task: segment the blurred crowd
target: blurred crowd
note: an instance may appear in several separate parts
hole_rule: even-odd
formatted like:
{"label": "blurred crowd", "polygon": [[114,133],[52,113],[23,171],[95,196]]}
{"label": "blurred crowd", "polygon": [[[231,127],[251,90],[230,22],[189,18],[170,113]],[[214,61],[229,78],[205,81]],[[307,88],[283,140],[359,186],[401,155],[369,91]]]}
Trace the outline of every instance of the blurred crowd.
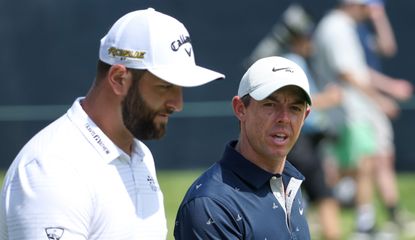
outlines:
{"label": "blurred crowd", "polygon": [[[306,177],[305,188],[309,203],[316,205],[318,220],[310,221],[310,227],[319,226],[318,231],[322,239],[341,239],[342,231],[340,220],[340,207],[353,207],[355,211],[355,225],[351,239],[397,239],[411,230],[409,225],[413,222],[401,207],[394,164],[395,158],[394,136],[392,122],[400,113],[400,102],[406,101],[412,97],[413,87],[410,81],[386,74],[382,68],[382,59],[394,57],[398,49],[393,29],[387,15],[385,2],[381,0],[338,0],[336,6],[328,11],[321,19],[316,19],[300,4],[291,4],[270,31],[258,44],[246,61],[247,65],[260,58],[275,55],[281,55],[294,61],[302,67],[308,76],[313,99],[312,110],[304,125],[300,138],[288,158]],[[380,200],[388,215],[387,221],[381,224],[377,223],[377,217],[374,205],[375,193],[379,193]]]}

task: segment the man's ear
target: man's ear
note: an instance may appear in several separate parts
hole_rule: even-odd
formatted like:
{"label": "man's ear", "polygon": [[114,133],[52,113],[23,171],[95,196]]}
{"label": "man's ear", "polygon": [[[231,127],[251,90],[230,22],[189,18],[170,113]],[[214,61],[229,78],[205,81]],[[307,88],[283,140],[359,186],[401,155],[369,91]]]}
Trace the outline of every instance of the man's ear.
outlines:
{"label": "man's ear", "polygon": [[309,115],[311,111],[311,107],[309,106],[308,105],[306,111],[305,115],[305,119],[306,119],[308,115]]}
{"label": "man's ear", "polygon": [[116,95],[124,96],[127,95],[131,82],[130,78],[129,73],[126,67],[122,65],[116,64],[117,65],[112,65],[108,73],[108,79],[107,79],[112,90]]}
{"label": "man's ear", "polygon": [[239,96],[234,96],[232,100],[232,105],[235,116],[241,121],[244,119],[246,112],[246,108],[242,100]]}

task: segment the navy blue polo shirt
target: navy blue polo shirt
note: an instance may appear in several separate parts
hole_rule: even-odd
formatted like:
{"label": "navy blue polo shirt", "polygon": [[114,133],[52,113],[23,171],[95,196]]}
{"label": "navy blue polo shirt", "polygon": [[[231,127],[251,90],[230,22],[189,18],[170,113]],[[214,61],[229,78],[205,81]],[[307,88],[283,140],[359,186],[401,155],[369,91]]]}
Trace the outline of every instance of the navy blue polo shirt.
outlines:
{"label": "navy blue polo shirt", "polygon": [[286,194],[287,215],[272,191],[270,185],[270,179],[275,175],[265,171],[246,159],[234,149],[237,141],[231,141],[226,147],[221,160],[213,165],[192,184],[179,207],[174,232],[175,239],[269,239],[311,239],[305,213],[303,199],[301,194],[300,185],[304,178],[290,163],[286,162],[282,177]]}

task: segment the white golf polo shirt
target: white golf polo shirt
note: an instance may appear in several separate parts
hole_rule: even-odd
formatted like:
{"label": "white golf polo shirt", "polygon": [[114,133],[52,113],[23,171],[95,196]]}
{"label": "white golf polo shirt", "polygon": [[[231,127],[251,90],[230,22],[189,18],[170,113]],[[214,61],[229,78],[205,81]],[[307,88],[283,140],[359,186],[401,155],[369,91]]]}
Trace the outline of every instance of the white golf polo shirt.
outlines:
{"label": "white golf polo shirt", "polygon": [[358,81],[362,84],[369,84],[370,79],[369,72],[365,58],[364,52],[356,29],[357,27],[356,22],[348,15],[344,12],[336,9],[328,13],[320,22],[314,34],[315,54],[314,63],[315,69],[318,75],[318,80],[322,80],[326,84],[334,81],[341,84],[343,91],[343,99],[347,99],[347,101],[342,101],[342,105],[346,113],[345,118],[346,122],[352,123],[366,121],[372,117],[373,108],[377,108],[376,104],[365,94],[360,90],[353,86],[349,83],[339,78],[340,74],[346,73],[353,76]]}
{"label": "white golf polo shirt", "polygon": [[94,240],[166,239],[167,229],[162,195],[156,176],[154,162],[151,152],[141,141],[135,139],[131,157],[118,148],[92,121],[82,109],[79,97],[67,113],[42,130],[25,145],[12,164],[7,173],[2,190],[0,209],[0,239],[9,239],[24,240],[29,239]]}

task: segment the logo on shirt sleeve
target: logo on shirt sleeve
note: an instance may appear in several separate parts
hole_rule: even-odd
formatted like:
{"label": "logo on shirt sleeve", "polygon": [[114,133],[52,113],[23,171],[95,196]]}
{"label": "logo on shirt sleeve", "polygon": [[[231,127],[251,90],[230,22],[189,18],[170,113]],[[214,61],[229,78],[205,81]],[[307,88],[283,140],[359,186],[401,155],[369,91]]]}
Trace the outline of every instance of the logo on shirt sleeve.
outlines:
{"label": "logo on shirt sleeve", "polygon": [[57,240],[61,239],[62,236],[64,232],[64,229],[59,227],[47,227],[49,228],[45,228],[45,231],[47,236],[49,240]]}

